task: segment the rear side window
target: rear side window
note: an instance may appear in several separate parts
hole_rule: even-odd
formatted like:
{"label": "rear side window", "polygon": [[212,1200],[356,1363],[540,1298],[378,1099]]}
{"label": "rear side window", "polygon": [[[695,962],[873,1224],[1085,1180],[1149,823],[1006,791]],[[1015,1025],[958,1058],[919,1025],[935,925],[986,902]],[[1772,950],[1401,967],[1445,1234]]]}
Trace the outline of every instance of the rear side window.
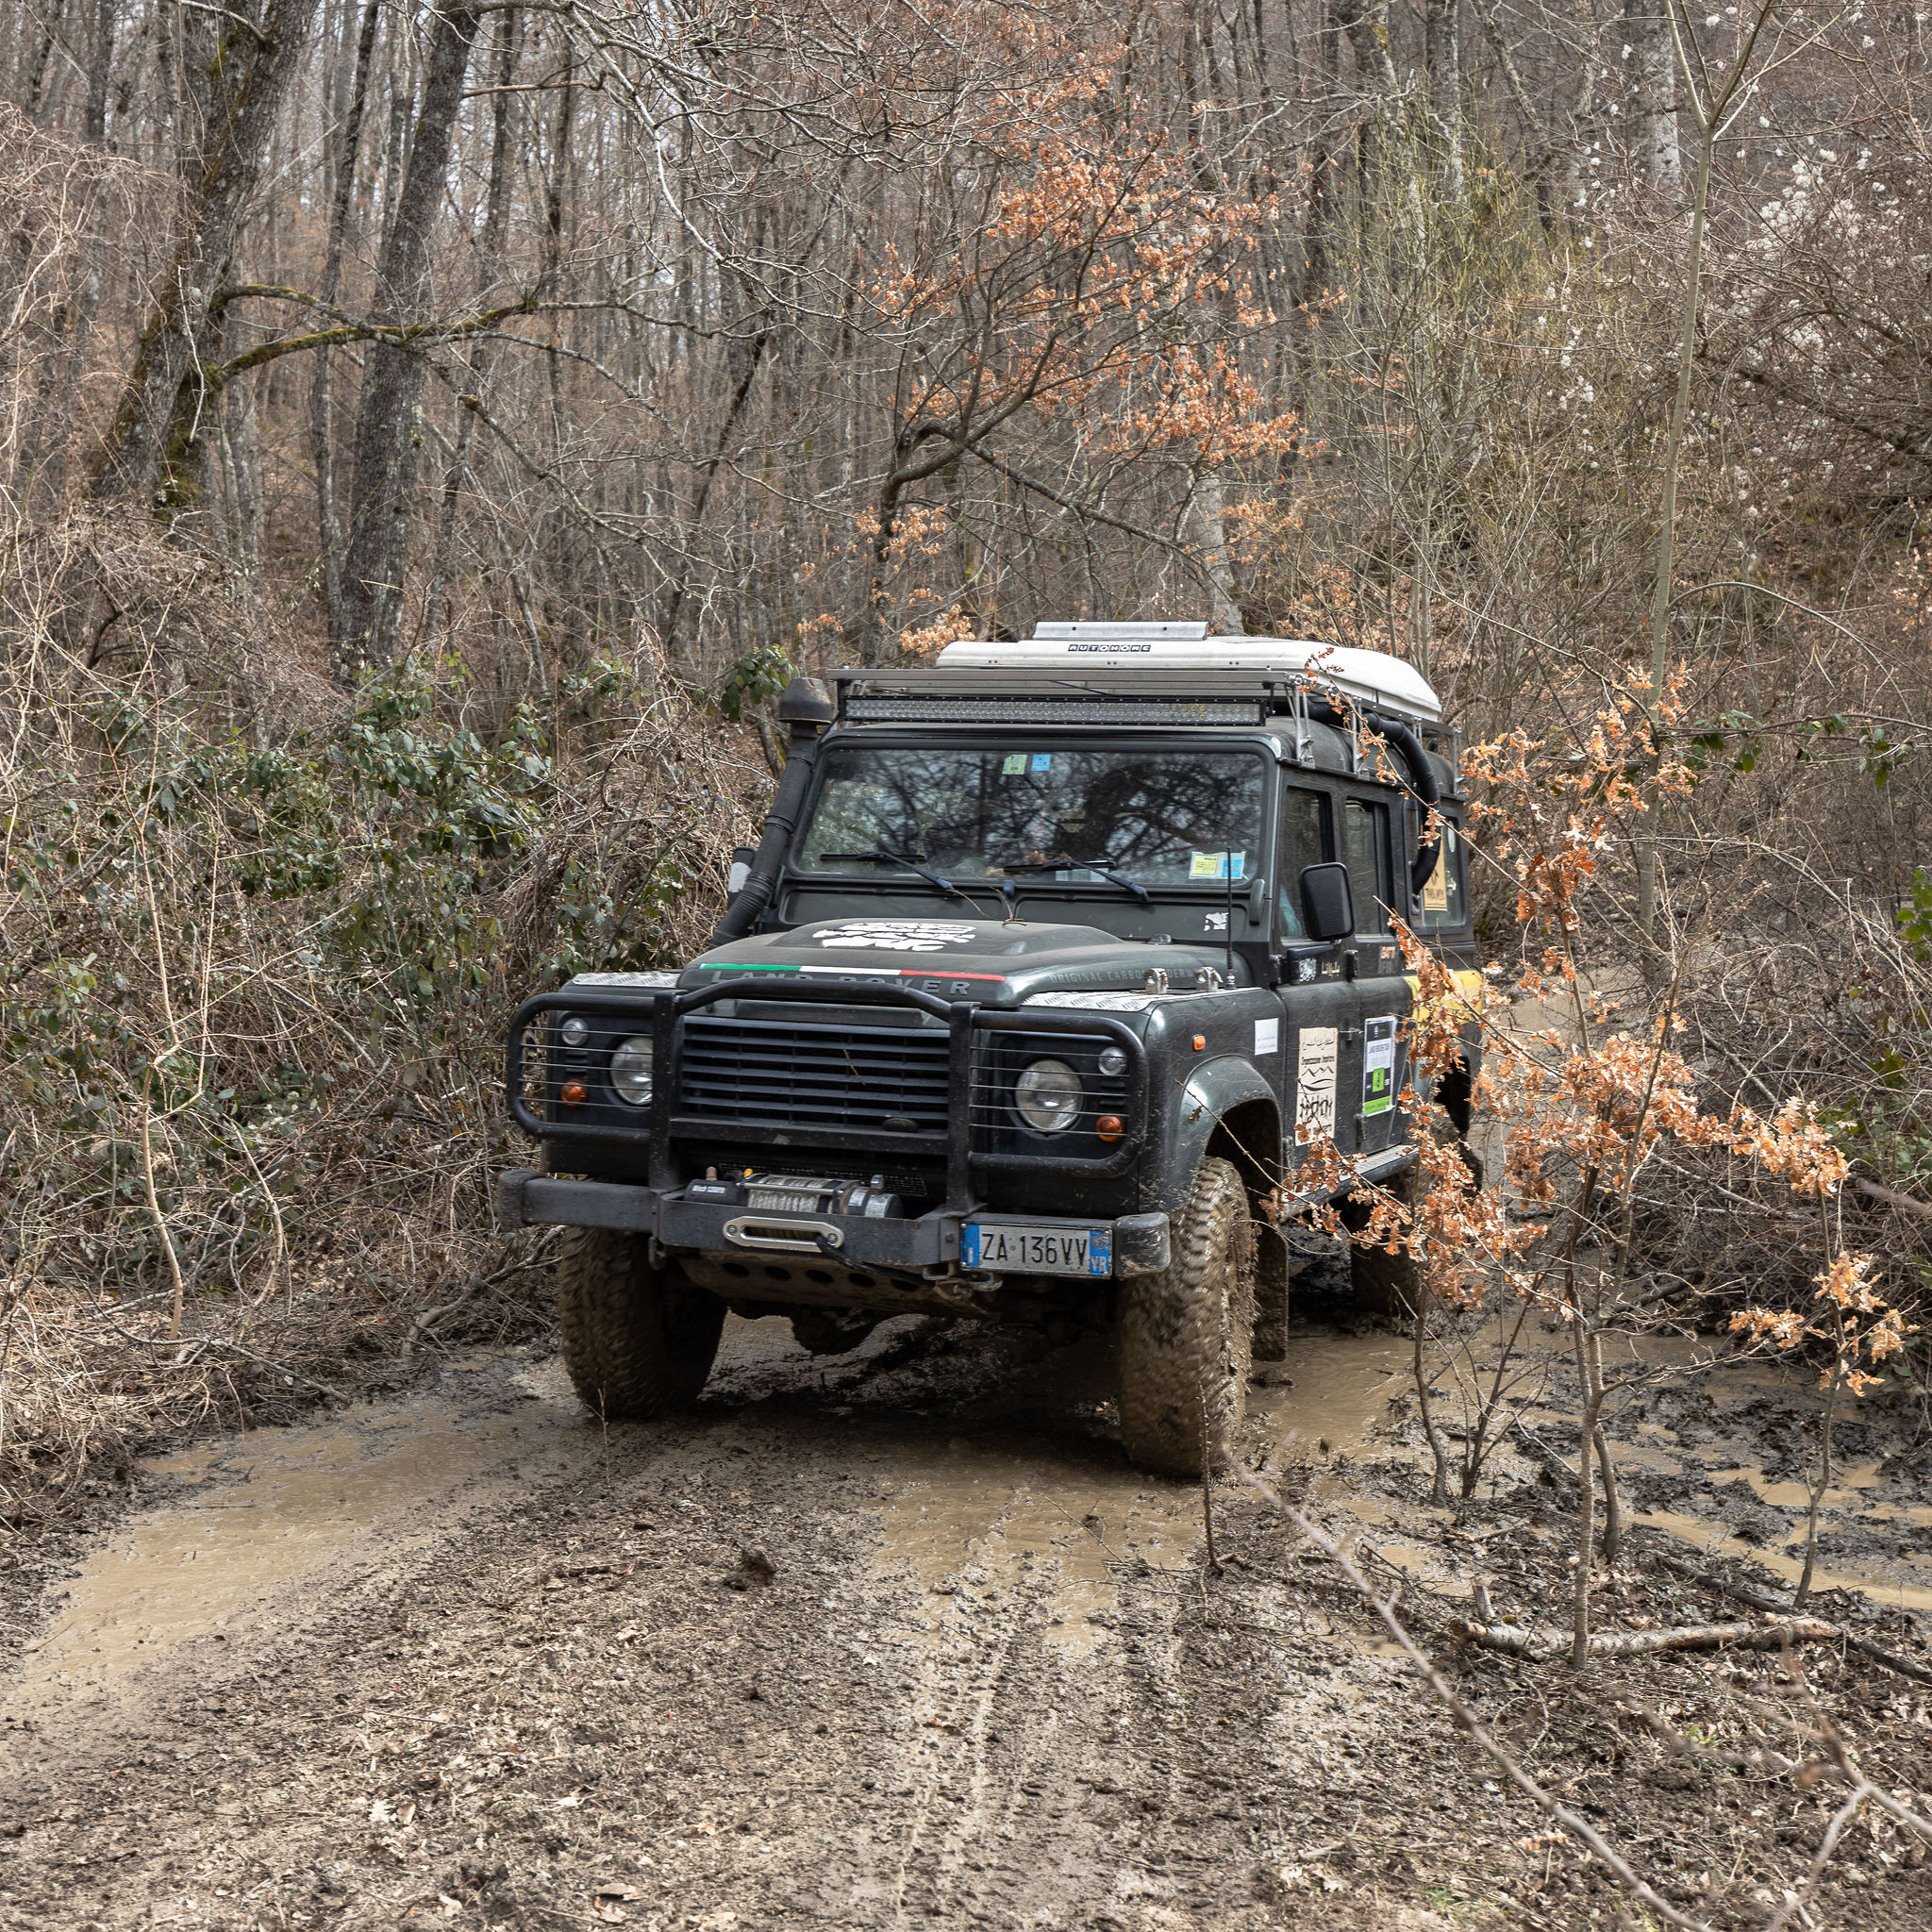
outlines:
{"label": "rear side window", "polygon": [[1422,891],[1422,925],[1424,930],[1455,928],[1467,924],[1466,865],[1466,845],[1457,826],[1445,819],[1442,824],[1442,840],[1436,865]]}
{"label": "rear side window", "polygon": [[1381,933],[1390,930],[1391,891],[1388,853],[1388,808],[1382,804],[1350,798],[1343,803],[1343,860],[1348,866],[1357,933]]}
{"label": "rear side window", "polygon": [[1320,793],[1291,788],[1284,792],[1277,866],[1277,936],[1284,941],[1306,937],[1300,908],[1299,878],[1304,868],[1326,862],[1328,851],[1325,824],[1326,799]]}

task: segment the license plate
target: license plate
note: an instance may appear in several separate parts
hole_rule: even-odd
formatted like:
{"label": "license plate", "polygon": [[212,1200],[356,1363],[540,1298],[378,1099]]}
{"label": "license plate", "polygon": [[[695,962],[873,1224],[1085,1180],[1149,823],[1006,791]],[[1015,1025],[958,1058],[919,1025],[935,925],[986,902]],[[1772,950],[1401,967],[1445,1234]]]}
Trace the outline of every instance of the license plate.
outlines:
{"label": "license plate", "polygon": [[961,1265],[968,1269],[1079,1276],[1106,1276],[1111,1274],[1110,1228],[1105,1226],[1069,1227],[1063,1225],[968,1224],[961,1230]]}

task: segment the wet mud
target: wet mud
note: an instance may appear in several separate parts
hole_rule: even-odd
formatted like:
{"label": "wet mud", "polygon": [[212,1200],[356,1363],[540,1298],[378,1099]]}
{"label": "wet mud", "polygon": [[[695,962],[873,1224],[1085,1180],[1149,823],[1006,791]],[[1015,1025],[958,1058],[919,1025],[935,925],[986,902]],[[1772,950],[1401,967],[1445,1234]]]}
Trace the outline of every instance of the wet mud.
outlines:
{"label": "wet mud", "polygon": [[[1219,1569],[1206,1565],[1204,1492],[1130,1471],[1112,1433],[1106,1353],[902,1319],[839,1359],[806,1357],[782,1323],[730,1323],[718,1374],[695,1414],[672,1425],[597,1428],[542,1351],[461,1357],[419,1394],[156,1458],[141,1477],[148,1498],[78,1549],[37,1594],[0,1707],[0,1925],[633,1924],[651,1932],[754,1926],[1420,1927],[1610,1924],[1609,1897],[1441,1720],[1386,1632],[1250,1486],[1224,1482],[1211,1496]],[[1565,1532],[1548,1479],[1513,1449],[1492,1457],[1476,1507],[1458,1514],[1429,1504],[1405,1337],[1351,1323],[1311,1266],[1309,1313],[1256,1386],[1243,1450],[1250,1468],[1343,1539],[1437,1650],[1477,1579],[1527,1617],[1561,1597]],[[1641,1520],[1777,1568],[1804,1514],[1805,1395],[1761,1374],[1749,1384],[1707,1375],[1624,1417],[1619,1459]],[[1830,1574],[1880,1593],[1896,1621],[1924,1607],[1923,1479],[1907,1416],[1857,1438],[1826,1504]],[[1548,1717],[1548,1690],[1520,1667],[1471,1653],[1454,1663],[1468,1695],[1503,1727],[1541,1707],[1525,1748],[1587,1789],[1599,1747]],[[1813,1924],[1881,1928],[1932,1919],[1917,1865],[1870,1850],[1871,1888],[1814,1901]],[[1703,1799],[1633,1770],[1606,1797],[1660,1846]],[[1745,1904],[1789,1852],[1747,1817],[1726,1882]],[[1923,1695],[1887,1717],[1900,1777],[1932,1783]],[[1656,1853],[1695,1898],[1723,1890],[1696,1860],[1710,1822],[1684,1855]],[[1561,1452],[1559,1389],[1524,1407]],[[1708,1687],[1707,1664],[1669,1662],[1688,1685]]]}

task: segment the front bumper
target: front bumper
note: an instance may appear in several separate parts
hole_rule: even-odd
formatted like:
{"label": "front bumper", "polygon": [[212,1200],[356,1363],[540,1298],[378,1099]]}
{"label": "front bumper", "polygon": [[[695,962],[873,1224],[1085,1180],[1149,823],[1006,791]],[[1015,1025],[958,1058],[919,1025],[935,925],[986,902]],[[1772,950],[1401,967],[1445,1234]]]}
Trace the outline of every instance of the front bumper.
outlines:
{"label": "front bumper", "polygon": [[1171,1248],[1169,1216],[1157,1213],[1097,1220],[940,1209],[915,1218],[892,1219],[756,1211],[733,1205],[685,1199],[682,1189],[558,1177],[514,1168],[498,1178],[497,1206],[501,1225],[562,1224],[615,1229],[648,1237],[667,1251],[737,1257],[762,1255],[823,1256],[846,1267],[949,1272],[958,1270],[962,1229],[966,1224],[1085,1226],[1108,1224],[1112,1230],[1111,1271],[1115,1276],[1153,1274],[1168,1266]]}

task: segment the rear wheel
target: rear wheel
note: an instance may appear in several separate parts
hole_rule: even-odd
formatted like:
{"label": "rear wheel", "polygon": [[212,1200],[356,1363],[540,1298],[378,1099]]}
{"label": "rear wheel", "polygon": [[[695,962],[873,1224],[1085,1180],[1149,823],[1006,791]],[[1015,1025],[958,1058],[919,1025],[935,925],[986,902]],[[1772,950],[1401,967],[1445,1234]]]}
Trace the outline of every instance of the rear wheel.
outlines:
{"label": "rear wheel", "polygon": [[1188,1202],[1173,1221],[1171,1266],[1158,1274],[1126,1277],[1122,1285],[1119,1345],[1119,1404],[1124,1441],[1130,1460],[1142,1469],[1186,1478],[1219,1470],[1231,1459],[1245,1410],[1255,1310],[1255,1243],[1244,1186],[1237,1170],[1225,1159],[1204,1159]]}
{"label": "rear wheel", "polygon": [[650,1420],[693,1402],[710,1372],[726,1311],[723,1301],[689,1284],[675,1270],[652,1268],[644,1239],[613,1229],[573,1229],[558,1263],[557,1277],[563,1354],[575,1391],[591,1412],[606,1420]]}

